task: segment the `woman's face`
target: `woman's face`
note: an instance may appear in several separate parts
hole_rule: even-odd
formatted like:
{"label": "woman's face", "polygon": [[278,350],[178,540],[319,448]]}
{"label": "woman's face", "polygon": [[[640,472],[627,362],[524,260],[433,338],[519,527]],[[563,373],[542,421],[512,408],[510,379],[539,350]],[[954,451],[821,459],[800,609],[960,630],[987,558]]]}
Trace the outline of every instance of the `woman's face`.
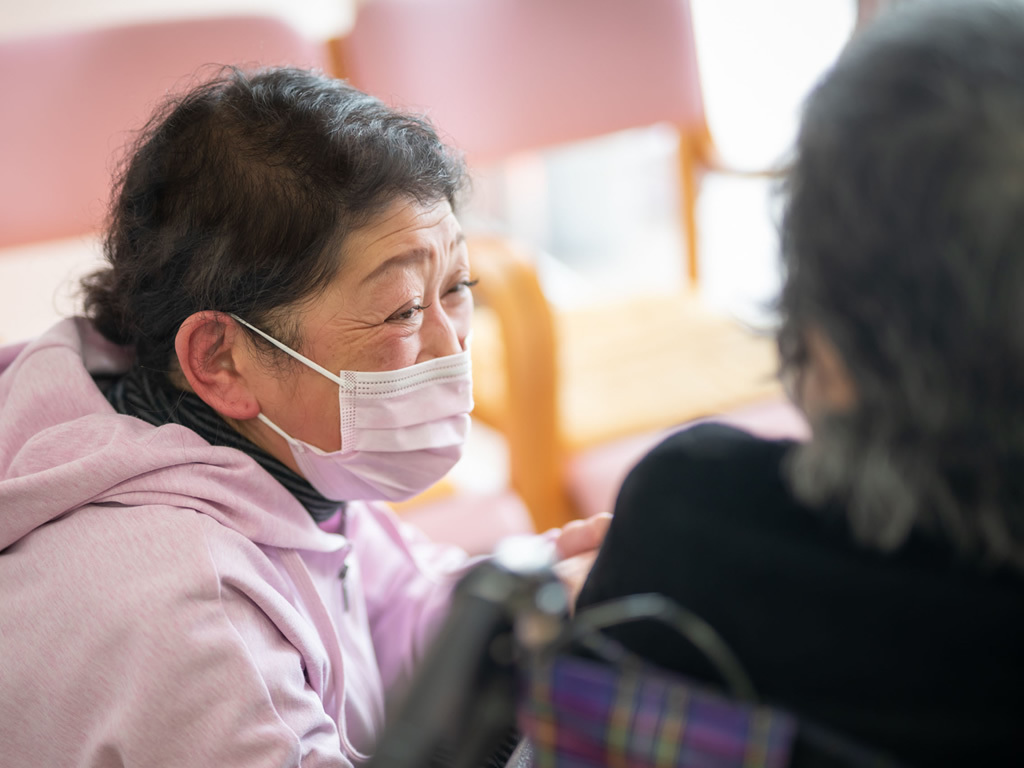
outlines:
{"label": "woman's face", "polygon": [[[464,351],[470,329],[473,303],[467,250],[461,230],[447,200],[427,205],[404,199],[395,202],[368,225],[347,236],[340,271],[321,297],[296,309],[302,342],[298,351],[332,372],[393,370]],[[254,388],[262,412],[290,435],[327,451],[340,450],[338,385],[303,364],[295,363],[282,371],[267,369]],[[294,464],[285,441],[254,419],[242,431],[289,466]]]}

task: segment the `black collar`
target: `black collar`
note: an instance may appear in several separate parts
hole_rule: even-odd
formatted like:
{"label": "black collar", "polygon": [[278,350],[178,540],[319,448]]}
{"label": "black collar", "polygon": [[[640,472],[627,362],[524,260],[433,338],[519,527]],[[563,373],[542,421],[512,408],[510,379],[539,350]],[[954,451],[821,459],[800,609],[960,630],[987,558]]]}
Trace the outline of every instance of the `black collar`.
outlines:
{"label": "black collar", "polygon": [[133,416],[156,426],[173,423],[190,429],[213,445],[237,449],[248,455],[290,492],[307,510],[318,524],[332,517],[345,504],[326,499],[302,477],[231,428],[214,410],[193,393],[178,390],[170,383],[167,373],[134,365],[126,374],[112,379],[97,379],[97,383],[117,413]]}

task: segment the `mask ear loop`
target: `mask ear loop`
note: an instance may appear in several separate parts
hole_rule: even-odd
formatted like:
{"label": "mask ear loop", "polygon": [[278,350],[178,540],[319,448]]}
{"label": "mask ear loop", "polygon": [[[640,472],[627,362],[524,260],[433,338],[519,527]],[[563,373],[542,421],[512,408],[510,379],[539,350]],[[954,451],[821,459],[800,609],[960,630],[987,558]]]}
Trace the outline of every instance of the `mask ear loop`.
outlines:
{"label": "mask ear loop", "polygon": [[651,594],[632,595],[591,606],[578,613],[554,641],[543,651],[543,655],[552,657],[578,643],[613,665],[620,667],[633,666],[638,668],[651,667],[649,663],[602,633],[601,630],[644,619],[656,620],[674,630],[704,655],[719,674],[732,696],[738,700],[757,704],[757,694],[749,676],[735,654],[717,631],[695,613],[660,595]]}
{"label": "mask ear loop", "polygon": [[352,389],[353,385],[320,365],[282,343],[268,334],[232,313],[228,313],[229,316],[242,325],[253,331],[292,357],[321,374],[339,386],[345,389]]}

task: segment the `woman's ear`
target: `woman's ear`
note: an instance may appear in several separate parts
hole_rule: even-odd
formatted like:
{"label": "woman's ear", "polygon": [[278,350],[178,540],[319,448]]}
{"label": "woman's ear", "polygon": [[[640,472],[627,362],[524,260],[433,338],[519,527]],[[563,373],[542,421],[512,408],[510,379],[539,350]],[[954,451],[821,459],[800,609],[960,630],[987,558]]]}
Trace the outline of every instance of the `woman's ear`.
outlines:
{"label": "woman's ear", "polygon": [[175,341],[175,349],[181,370],[191,389],[208,405],[224,417],[240,421],[255,418],[261,410],[245,374],[251,367],[251,359],[244,332],[230,316],[222,312],[204,311],[190,315],[180,326]]}

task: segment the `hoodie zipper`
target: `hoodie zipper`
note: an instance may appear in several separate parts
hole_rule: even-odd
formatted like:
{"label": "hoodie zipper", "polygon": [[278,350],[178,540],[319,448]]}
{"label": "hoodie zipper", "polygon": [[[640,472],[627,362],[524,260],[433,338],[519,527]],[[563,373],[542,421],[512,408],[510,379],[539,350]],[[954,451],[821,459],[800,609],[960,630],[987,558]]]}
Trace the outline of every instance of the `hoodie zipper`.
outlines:
{"label": "hoodie zipper", "polygon": [[349,610],[349,603],[347,577],[349,570],[349,565],[348,560],[351,549],[351,544],[346,544],[342,558],[342,565],[339,571],[338,577],[341,583],[341,587],[343,606],[343,610],[347,613]]}
{"label": "hoodie zipper", "polygon": [[[330,664],[330,673],[333,679],[335,693],[338,703],[337,723],[342,746],[355,761],[359,762],[368,760],[370,756],[357,750],[349,739],[345,719],[345,702],[346,696],[342,650],[335,626],[313,582],[305,563],[296,550],[283,550],[281,560],[303,597],[314,624],[324,641]],[[342,571],[347,575],[347,560],[352,547],[351,542],[346,542]]]}

